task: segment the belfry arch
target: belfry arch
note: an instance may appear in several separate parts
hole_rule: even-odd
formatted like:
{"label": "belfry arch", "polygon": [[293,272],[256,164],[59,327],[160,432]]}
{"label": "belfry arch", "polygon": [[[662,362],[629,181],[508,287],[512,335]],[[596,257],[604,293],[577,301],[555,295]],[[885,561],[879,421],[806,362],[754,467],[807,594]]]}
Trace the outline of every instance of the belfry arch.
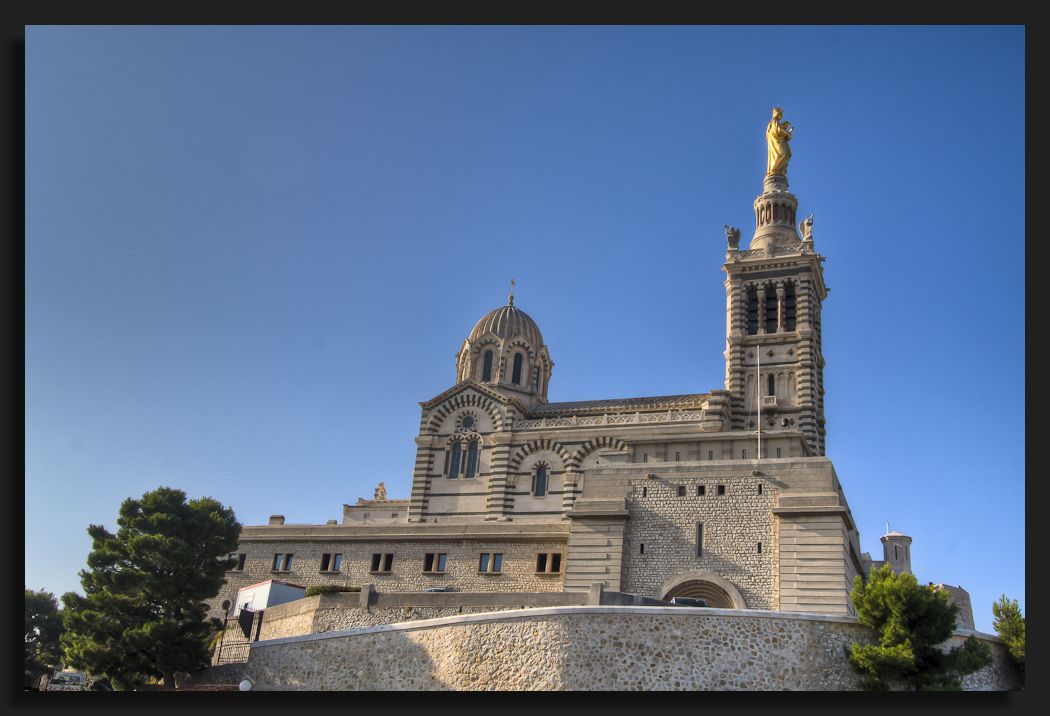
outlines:
{"label": "belfry arch", "polygon": [[663,584],[660,590],[661,598],[668,601],[674,597],[686,597],[704,600],[710,608],[744,609],[748,608],[739,590],[727,580],[712,572],[689,572],[672,578]]}

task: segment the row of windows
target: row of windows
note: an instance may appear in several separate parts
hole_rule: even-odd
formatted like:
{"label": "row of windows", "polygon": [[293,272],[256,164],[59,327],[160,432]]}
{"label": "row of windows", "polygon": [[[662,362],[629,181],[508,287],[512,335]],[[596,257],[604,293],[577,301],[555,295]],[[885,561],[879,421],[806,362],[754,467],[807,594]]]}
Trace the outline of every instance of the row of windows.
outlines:
{"label": "row of windows", "polygon": [[[769,375],[769,395],[774,395],[773,375]],[[715,459],[713,450],[707,450],[707,459],[712,461]],[[748,459],[748,453],[747,449],[741,449],[741,459]],[[642,452],[642,463],[648,463],[648,453]],[[681,452],[676,450],[674,460],[676,462],[681,460]],[[777,459],[781,457],[781,448],[777,447],[775,451]]]}
{"label": "row of windows", "polygon": [[[706,485],[696,485],[695,495],[699,497],[706,495]],[[677,486],[677,496],[682,497],[687,496],[687,488],[684,484]],[[722,484],[716,485],[716,494],[722,496],[726,494],[726,486]],[[757,494],[763,494],[763,484],[757,485]],[[647,497],[647,487],[642,487],[642,497]]]}
{"label": "row of windows", "polygon": [[[491,382],[493,374],[493,361],[494,355],[492,349],[485,351],[483,357],[482,374],[481,378],[483,382]],[[515,352],[512,364],[511,384],[516,385],[521,385],[523,362],[523,355]]]}
{"label": "row of windows", "polygon": [[[703,523],[696,523],[696,557],[701,558],[703,555]],[[639,555],[645,555],[645,543],[639,543]],[[757,542],[757,553],[761,554],[763,551],[763,546],[762,542]]]}
{"label": "row of windows", "polygon": [[[538,553],[536,563],[536,572],[549,574],[560,573],[562,557],[561,553]],[[478,572],[494,574],[502,572],[504,557],[503,553],[479,553]],[[423,573],[434,574],[446,573],[448,553],[425,553],[423,561]],[[369,571],[373,573],[386,573],[392,571],[394,555],[390,553],[372,553]],[[343,555],[339,553],[325,553],[321,555],[319,571],[327,573],[340,572],[343,564]],[[271,572],[291,572],[294,553],[275,553],[271,565]],[[231,571],[244,571],[247,555],[231,553],[229,557],[237,559],[237,564]]]}

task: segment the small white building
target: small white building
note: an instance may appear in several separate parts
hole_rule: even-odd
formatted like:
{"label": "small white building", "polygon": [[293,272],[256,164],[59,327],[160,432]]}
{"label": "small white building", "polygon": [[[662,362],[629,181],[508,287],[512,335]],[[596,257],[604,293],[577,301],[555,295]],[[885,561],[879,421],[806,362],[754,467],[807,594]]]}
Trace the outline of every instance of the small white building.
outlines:
{"label": "small white building", "polygon": [[272,579],[240,588],[237,593],[232,614],[235,618],[243,608],[252,611],[260,611],[268,607],[293,601],[305,597],[305,587]]}

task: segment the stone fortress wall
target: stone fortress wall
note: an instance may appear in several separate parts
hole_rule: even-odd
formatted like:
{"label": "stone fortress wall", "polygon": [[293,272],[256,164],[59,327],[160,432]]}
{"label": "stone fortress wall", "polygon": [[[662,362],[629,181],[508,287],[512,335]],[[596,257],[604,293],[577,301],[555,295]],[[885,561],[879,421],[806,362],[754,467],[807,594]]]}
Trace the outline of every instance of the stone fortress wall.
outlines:
{"label": "stone fortress wall", "polygon": [[[660,597],[668,580],[675,576],[701,572],[715,573],[736,586],[750,609],[777,609],[775,567],[776,569],[777,539],[772,511],[777,499],[776,480],[766,477],[700,478],[671,476],[631,481],[627,498],[629,516],[624,544],[626,578],[623,591]],[[697,546],[697,524],[702,524],[702,543],[699,556]]]}
{"label": "stone fortress wall", "polygon": [[[256,642],[244,670],[256,690],[852,690],[861,685],[843,652],[851,642],[871,640],[871,632],[850,617],[764,611],[620,606],[566,606],[458,616]],[[993,636],[959,631],[950,646],[973,634],[992,649],[993,664],[963,680],[965,690],[1006,690],[1019,687],[1019,678],[1001,642]]]}

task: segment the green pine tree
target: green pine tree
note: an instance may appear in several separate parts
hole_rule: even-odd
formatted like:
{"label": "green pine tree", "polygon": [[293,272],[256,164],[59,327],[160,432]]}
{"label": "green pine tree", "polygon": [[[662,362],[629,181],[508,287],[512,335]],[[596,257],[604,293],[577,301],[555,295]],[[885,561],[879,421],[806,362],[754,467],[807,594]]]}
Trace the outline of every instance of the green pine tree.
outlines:
{"label": "green pine tree", "polygon": [[189,501],[182,490],[161,487],[136,499],[126,499],[121,506],[115,536],[99,525],[88,526],[94,544],[87,560],[89,570],[80,571],[85,596],[70,592],[63,596],[65,632],[62,639],[68,664],[95,674],[104,674],[120,689],[136,688],[152,678],[162,678],[166,688],[174,687],[174,672],[196,672],[208,665],[207,639],[218,625],[205,620],[207,609],[204,600],[215,596],[224,582],[225,572],[234,563],[227,557],[238,545],[240,527],[232,510],[209,497]]}
{"label": "green pine tree", "polygon": [[993,624],[996,632],[1006,645],[1010,655],[1023,677],[1025,665],[1025,621],[1016,599],[1008,599],[1005,595],[1001,595],[998,601],[992,605],[994,619]]}
{"label": "green pine tree", "polygon": [[26,685],[35,685],[41,675],[47,675],[62,666],[62,653],[60,638],[63,630],[62,617],[56,598],[52,593],[45,591],[36,591],[25,588],[25,675]]}
{"label": "green pine tree", "polygon": [[851,595],[859,621],[874,630],[877,640],[874,644],[853,643],[847,650],[848,659],[856,671],[864,676],[866,687],[870,689],[886,689],[895,684],[907,685],[916,690],[957,690],[961,688],[961,678],[992,662],[988,647],[971,637],[961,646],[946,651],[939,646],[954,633],[958,607],[950,601],[946,593],[927,585],[919,585],[911,573],[896,574],[886,565],[870,573],[866,583],[860,576],[856,577]]}

